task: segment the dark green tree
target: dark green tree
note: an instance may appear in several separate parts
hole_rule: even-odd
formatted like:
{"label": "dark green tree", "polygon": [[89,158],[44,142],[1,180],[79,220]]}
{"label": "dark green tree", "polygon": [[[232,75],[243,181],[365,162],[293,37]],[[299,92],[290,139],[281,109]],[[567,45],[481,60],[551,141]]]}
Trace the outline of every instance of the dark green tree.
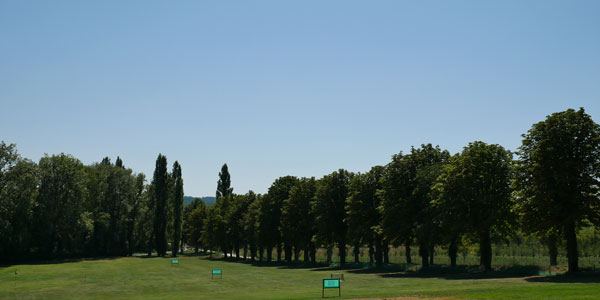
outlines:
{"label": "dark green tree", "polygon": [[14,259],[28,257],[32,245],[33,219],[33,209],[36,204],[37,190],[39,183],[38,169],[35,163],[20,157],[17,152],[14,144],[8,145],[0,141],[0,242],[0,257],[7,259]]}
{"label": "dark green tree", "polygon": [[182,238],[183,212],[183,199],[184,195],[183,186],[183,182],[181,168],[180,164],[176,161],[174,162],[172,173],[174,186],[173,189],[172,203],[173,211],[173,231],[172,252],[172,256],[176,256],[179,252]]}
{"label": "dark green tree", "polygon": [[128,255],[131,256],[137,249],[141,249],[139,246],[141,237],[136,230],[136,224],[140,223],[141,215],[143,208],[145,200],[145,175],[142,173],[135,175],[134,191],[135,193],[133,198],[133,202],[129,208],[127,220],[127,236],[128,240],[127,245]]}
{"label": "dark green tree", "polygon": [[[381,229],[384,236],[394,245],[404,244],[406,251],[406,264],[412,263],[410,254],[411,252],[411,243],[414,238],[414,232],[409,219],[408,211],[404,205],[402,199],[409,199],[414,188],[413,179],[414,178],[409,157],[400,153],[392,156],[392,161],[386,165],[384,172],[381,179],[381,188],[378,193],[380,200],[380,205],[379,210],[381,217]],[[384,247],[384,252],[388,250]]]}
{"label": "dark green tree", "polygon": [[266,198],[269,202],[269,211],[268,216],[270,217],[268,231],[273,237],[277,252],[277,261],[281,261],[281,244],[283,241],[286,262],[291,263],[292,257],[292,243],[291,239],[281,235],[281,214],[283,203],[289,197],[289,193],[293,186],[298,182],[298,178],[291,176],[285,176],[276,179],[270,187],[268,191],[268,197]]}
{"label": "dark green tree", "polygon": [[578,111],[571,109],[550,115],[545,120],[535,124],[523,137],[523,142],[518,152],[519,160],[517,164],[516,197],[524,229],[531,233],[535,233],[543,237],[548,237],[551,253],[553,246],[556,248],[556,238],[561,232],[566,243],[569,272],[578,272],[578,252],[577,231],[581,226],[591,223],[600,226],[600,198],[598,197],[600,184],[600,127],[581,107]]}
{"label": "dark green tree", "polygon": [[217,186],[216,196],[217,200],[222,197],[226,197],[233,194],[233,189],[231,186],[231,182],[230,175],[229,173],[227,164],[224,164],[221,169]]}
{"label": "dark green tree", "polygon": [[333,243],[337,243],[341,265],[345,265],[346,257],[347,229],[345,204],[348,196],[348,187],[352,174],[345,170],[341,169],[323,177],[318,182],[315,196],[316,200],[313,207],[317,229],[317,234],[318,240],[327,247],[327,260],[330,264],[331,259]]}
{"label": "dark green tree", "polygon": [[240,249],[247,251],[247,243],[244,228],[244,217],[248,210],[250,205],[256,197],[253,191],[249,191],[246,195],[232,195],[229,209],[225,217],[226,219],[228,240],[230,240],[233,249],[232,256],[234,252],[236,259],[240,257]]}
{"label": "dark green tree", "polygon": [[[259,245],[259,214],[262,195],[253,195],[253,198],[249,198],[248,200],[250,204],[243,218],[243,224],[244,236],[249,249],[251,262],[256,259]],[[246,254],[244,254],[244,258],[247,258]]]}
{"label": "dark green tree", "polygon": [[311,255],[315,248],[312,238],[315,233],[314,218],[311,209],[316,190],[316,181],[313,176],[312,178],[302,178],[290,189],[288,198],[283,201],[281,220],[281,233],[284,240],[289,246],[293,248],[294,261],[298,264],[300,251],[304,251],[304,262],[307,263],[311,260]]}
{"label": "dark green tree", "polygon": [[[492,145],[477,141],[465,147],[460,155],[454,156],[443,169],[435,188],[438,198],[435,205],[447,214],[455,215],[452,219],[462,223],[462,227],[471,238],[479,243],[480,264],[486,271],[491,270],[492,254],[491,244],[493,236],[501,237],[510,229],[509,222],[515,218],[512,214],[513,203],[510,196],[511,192],[510,186],[512,157],[511,153],[498,145]],[[452,224],[448,226],[456,226]]]}
{"label": "dark green tree", "polygon": [[156,164],[152,183],[154,191],[154,210],[155,214],[154,221],[154,235],[155,245],[158,256],[165,256],[167,251],[166,226],[167,228],[167,205],[168,195],[167,176],[168,178],[167,169],[167,160],[165,156],[161,154],[159,154],[156,161]]}
{"label": "dark green tree", "polygon": [[40,179],[40,184],[37,202],[34,212],[37,248],[42,257],[54,257],[75,256],[83,254],[83,247],[91,230],[91,221],[85,212],[84,205],[87,195],[85,170],[83,164],[78,160],[66,154],[45,156],[39,161]]}
{"label": "dark green tree", "polygon": [[207,249],[211,258],[214,253],[214,250],[218,248],[219,246],[223,247],[224,242],[222,238],[226,236],[226,230],[220,209],[220,206],[215,205],[207,207],[207,215],[203,227],[202,239],[203,243]]}
{"label": "dark green tree", "polygon": [[197,255],[202,247],[202,234],[204,227],[204,222],[206,218],[206,206],[202,199],[198,198],[194,198],[192,202],[184,208],[183,238],[186,243],[194,247],[194,253]]}
{"label": "dark green tree", "polygon": [[348,233],[349,239],[354,245],[354,259],[355,263],[359,263],[359,254],[358,249],[362,246],[367,245],[369,252],[370,263],[374,262],[378,265],[383,265],[383,253],[382,249],[383,245],[380,220],[381,220],[381,215],[379,210],[380,202],[376,192],[381,188],[381,179],[385,168],[381,166],[375,166],[367,173],[355,175],[350,182],[349,187],[349,195],[346,204],[346,221],[348,225]]}

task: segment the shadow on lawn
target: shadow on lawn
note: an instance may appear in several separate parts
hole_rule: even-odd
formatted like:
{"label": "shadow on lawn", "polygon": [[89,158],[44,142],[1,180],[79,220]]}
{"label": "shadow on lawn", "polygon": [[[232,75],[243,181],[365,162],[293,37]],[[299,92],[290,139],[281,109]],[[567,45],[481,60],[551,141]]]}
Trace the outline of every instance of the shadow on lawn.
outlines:
{"label": "shadow on lawn", "polygon": [[253,266],[258,267],[272,267],[282,269],[301,269],[324,268],[328,268],[328,265],[321,263],[312,263],[308,264],[302,263],[296,263],[288,264],[284,261],[276,262],[278,261],[270,261],[272,262],[253,260],[255,261],[247,260],[240,258],[235,258],[211,257],[207,255],[200,255],[199,258],[208,260],[213,261],[219,261],[235,263],[239,263]]}
{"label": "shadow on lawn", "polygon": [[581,272],[583,273],[571,274],[562,274],[551,276],[535,276],[524,279],[529,282],[542,283],[600,283],[600,272]]}
{"label": "shadow on lawn", "polygon": [[16,265],[47,265],[54,264],[75,263],[85,261],[107,260],[111,260],[116,259],[122,257],[109,256],[104,257],[98,257],[76,258],[67,258],[45,259],[31,259],[13,260],[6,262],[0,263],[0,268],[10,267]]}
{"label": "shadow on lawn", "polygon": [[380,276],[386,278],[437,278],[451,280],[480,279],[514,278],[521,278],[531,276],[536,276],[540,274],[540,268],[536,266],[517,266],[485,272],[480,270],[478,267],[466,266],[459,266],[452,268],[453,267],[435,265],[427,268],[415,270],[409,270],[397,272],[379,273]]}

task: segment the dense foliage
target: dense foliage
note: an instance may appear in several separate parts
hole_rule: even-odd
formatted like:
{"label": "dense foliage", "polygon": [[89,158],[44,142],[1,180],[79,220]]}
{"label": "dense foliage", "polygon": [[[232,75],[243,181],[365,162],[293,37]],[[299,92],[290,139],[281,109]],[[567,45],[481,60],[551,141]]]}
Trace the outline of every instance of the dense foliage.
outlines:
{"label": "dense foliage", "polygon": [[583,109],[569,110],[551,115],[533,126],[524,136],[515,161],[511,152],[498,145],[475,141],[453,155],[437,146],[425,144],[406,153],[395,154],[387,165],[374,167],[366,173],[354,173],[341,169],[317,179],[285,176],[276,179],[264,195],[254,193],[234,194],[228,167],[225,163],[219,173],[215,203],[209,206],[197,198],[184,207],[183,181],[180,164],[176,161],[168,174],[166,157],[159,153],[152,182],[147,185],[144,174],[134,174],[119,157],[113,165],[108,157],[87,167],[74,157],[64,154],[45,156],[37,163],[20,157],[15,146],[1,142],[0,147],[0,253],[2,259],[50,258],[72,256],[122,256],[140,252],[165,256],[170,245],[173,257],[189,246],[196,252],[223,253],[225,257],[290,263],[315,263],[318,249],[324,249],[327,263],[332,263],[335,248],[341,265],[346,263],[347,251],[351,247],[355,263],[359,262],[362,249],[367,249],[369,262],[376,265],[388,264],[390,246],[403,246],[407,264],[411,262],[411,247],[416,244],[423,268],[433,264],[435,249],[447,249],[451,267],[455,266],[460,246],[477,245],[480,267],[486,271],[492,268],[492,244],[525,235],[537,238],[547,246],[551,264],[555,264],[559,246],[566,245],[570,272],[578,271],[578,253],[577,234],[582,227],[600,226],[600,128]]}

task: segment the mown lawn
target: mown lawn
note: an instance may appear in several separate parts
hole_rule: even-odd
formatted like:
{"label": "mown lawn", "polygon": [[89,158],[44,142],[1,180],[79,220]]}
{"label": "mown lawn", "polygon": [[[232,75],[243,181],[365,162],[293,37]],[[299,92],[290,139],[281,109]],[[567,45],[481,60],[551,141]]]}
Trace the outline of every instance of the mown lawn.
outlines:
{"label": "mown lawn", "polygon": [[[181,257],[179,266],[171,266],[169,258],[151,258],[132,257],[126,258],[91,260],[45,264],[15,265],[0,268],[0,299],[114,299],[118,298],[139,299],[316,299],[321,298],[321,280],[331,275],[332,271],[321,268],[288,268],[279,266],[255,266],[245,263],[210,260],[204,257]],[[448,275],[408,273],[388,271],[344,270],[345,278],[342,289],[342,298],[422,297],[427,298],[474,299],[600,299],[600,278],[592,276],[576,277],[553,276],[545,277],[511,277],[506,274],[493,274],[484,278],[467,274],[452,274]],[[223,279],[210,279],[210,270],[213,266],[224,269]],[[337,292],[330,289],[325,296],[337,296]]]}

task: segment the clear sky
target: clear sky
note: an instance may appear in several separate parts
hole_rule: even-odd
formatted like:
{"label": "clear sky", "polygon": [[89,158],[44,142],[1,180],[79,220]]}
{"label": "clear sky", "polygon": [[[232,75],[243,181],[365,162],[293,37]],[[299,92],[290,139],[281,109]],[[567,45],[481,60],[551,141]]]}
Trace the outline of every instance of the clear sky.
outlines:
{"label": "clear sky", "polygon": [[455,153],[470,141],[481,140],[516,150],[522,133],[549,113],[582,106],[600,123],[600,1],[200,1],[0,1],[0,140],[16,144],[21,154],[36,161],[45,153],[70,153],[87,164],[120,154],[126,166],[151,176],[158,152],[166,154],[170,165],[177,159],[182,164],[186,196],[214,195],[219,167],[228,162],[235,192],[264,192],[275,178],[283,175],[320,176],[339,168],[366,172],[372,165],[388,163],[391,155],[423,143],[434,143]]}

